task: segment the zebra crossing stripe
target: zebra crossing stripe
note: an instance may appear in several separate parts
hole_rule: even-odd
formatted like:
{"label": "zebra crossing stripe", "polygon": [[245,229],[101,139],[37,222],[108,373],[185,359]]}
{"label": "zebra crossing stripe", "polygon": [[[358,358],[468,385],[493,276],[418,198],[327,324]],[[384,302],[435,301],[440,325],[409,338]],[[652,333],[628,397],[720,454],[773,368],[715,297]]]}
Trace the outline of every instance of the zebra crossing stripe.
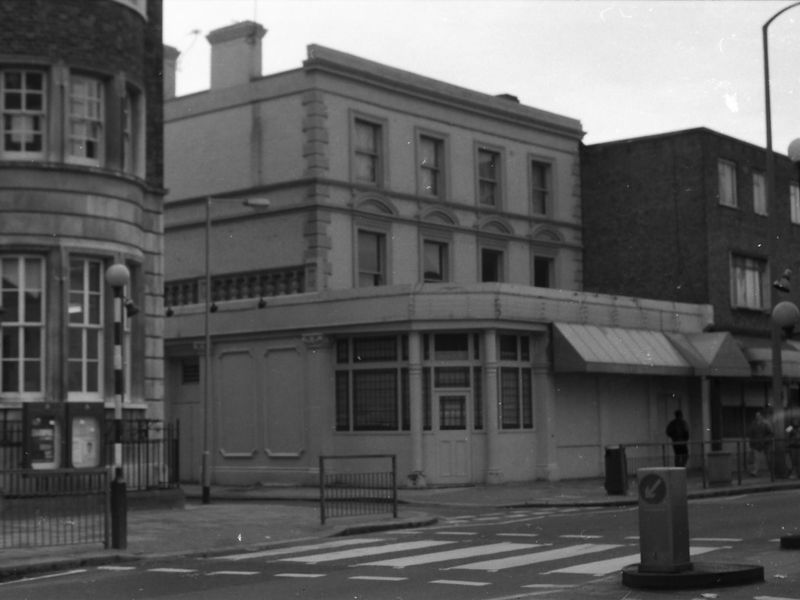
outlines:
{"label": "zebra crossing stripe", "polygon": [[[610,559],[580,564],[558,569],[547,571],[543,574],[561,573],[589,575],[594,576],[601,576],[610,574],[620,570],[630,564],[638,563],[641,557],[639,553]],[[690,556],[696,556],[720,549],[722,547],[690,547]]]}
{"label": "zebra crossing stripe", "polygon": [[215,559],[221,560],[236,561],[248,559],[279,556],[307,551],[311,551],[320,550],[371,543],[383,542],[381,538],[348,538],[341,540],[282,548],[215,557]]}
{"label": "zebra crossing stripe", "polygon": [[148,569],[148,572],[159,573],[182,574],[194,573],[198,571],[196,569],[182,568],[160,567],[162,568],[154,568]]}
{"label": "zebra crossing stripe", "polygon": [[491,585],[490,582],[478,582],[474,581],[454,580],[433,580],[429,582],[433,584],[456,585],[478,587]]}
{"label": "zebra crossing stripe", "polygon": [[340,560],[346,560],[368,556],[398,552],[416,550],[424,548],[449,544],[454,543],[449,541],[441,541],[423,540],[408,542],[398,543],[379,546],[371,546],[312,555],[300,557],[287,558],[281,559],[282,561],[295,562],[310,564]]}
{"label": "zebra crossing stripe", "polygon": [[507,542],[493,544],[463,547],[456,549],[385,560],[361,563],[354,566],[382,566],[398,568],[454,560],[479,556],[533,548],[542,545],[538,544],[524,544]]}
{"label": "zebra crossing stripe", "polygon": [[311,579],[325,577],[325,574],[321,573],[277,573],[274,577],[291,578],[309,578]]}
{"label": "zebra crossing stripe", "polygon": [[448,568],[454,569],[494,571],[546,562],[592,553],[600,552],[620,547],[620,544],[580,544],[560,548],[514,556],[470,563]]}
{"label": "zebra crossing stripe", "polygon": [[376,576],[352,576],[348,579],[355,580],[378,581],[395,582],[407,580],[409,578],[402,577]]}
{"label": "zebra crossing stripe", "polygon": [[222,571],[215,571],[207,573],[208,576],[252,576],[257,575],[261,572],[257,571],[238,571],[224,570]]}

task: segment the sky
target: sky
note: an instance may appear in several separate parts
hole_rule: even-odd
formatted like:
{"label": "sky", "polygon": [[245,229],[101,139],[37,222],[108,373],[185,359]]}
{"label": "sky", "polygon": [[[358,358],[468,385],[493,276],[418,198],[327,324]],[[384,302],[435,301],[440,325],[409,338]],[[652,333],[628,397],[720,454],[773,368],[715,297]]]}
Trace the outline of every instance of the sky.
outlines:
{"label": "sky", "polygon": [[[212,30],[245,20],[255,20],[269,30],[263,40],[262,74],[267,75],[301,67],[310,44],[317,44],[487,94],[510,93],[524,104],[580,120],[585,132],[584,142],[590,144],[702,126],[764,147],[766,134],[762,25],[792,1],[700,0],[667,1],[555,0],[164,0],[164,43],[179,49],[177,91],[178,96],[208,89],[210,49],[205,36]],[[785,155],[790,142],[800,137],[800,9],[800,5],[778,16],[768,28],[773,149]]]}

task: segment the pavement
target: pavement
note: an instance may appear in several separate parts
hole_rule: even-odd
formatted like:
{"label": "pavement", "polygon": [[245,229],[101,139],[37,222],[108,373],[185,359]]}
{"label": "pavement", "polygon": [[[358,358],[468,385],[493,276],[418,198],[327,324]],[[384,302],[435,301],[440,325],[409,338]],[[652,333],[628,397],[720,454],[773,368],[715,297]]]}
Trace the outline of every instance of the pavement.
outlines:
{"label": "pavement", "polygon": [[[321,525],[318,488],[260,484],[247,487],[211,487],[211,503],[201,504],[201,487],[187,484],[182,489],[186,501],[182,506],[170,509],[154,508],[128,510],[127,545],[125,549],[105,549],[100,545],[0,549],[0,581],[33,576],[51,571],[145,560],[155,561],[194,556],[208,556],[263,549],[271,546],[328,537],[425,526],[436,523],[437,507],[472,509],[488,508],[629,506],[638,504],[638,490],[632,478],[626,493],[608,494],[603,479],[582,479],[554,482],[538,481],[487,486],[443,487],[420,489],[398,489],[399,506],[397,519],[390,514],[331,518]],[[687,496],[689,500],[719,496],[774,492],[780,490],[800,490],[800,479],[747,478],[730,484],[704,488],[701,479],[687,479]]]}

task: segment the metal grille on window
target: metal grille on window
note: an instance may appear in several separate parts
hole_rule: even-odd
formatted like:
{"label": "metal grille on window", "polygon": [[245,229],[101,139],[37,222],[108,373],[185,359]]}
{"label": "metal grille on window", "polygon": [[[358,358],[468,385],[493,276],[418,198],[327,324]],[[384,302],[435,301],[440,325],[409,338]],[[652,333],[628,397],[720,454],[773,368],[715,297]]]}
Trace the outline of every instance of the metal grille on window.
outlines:
{"label": "metal grille on window", "polygon": [[423,386],[423,430],[432,430],[432,416],[431,387],[431,368],[423,368],[422,372]]}
{"label": "metal grille on window", "polygon": [[437,367],[435,370],[435,388],[468,388],[470,384],[470,374],[469,367]]}
{"label": "metal grille on window", "polygon": [[376,362],[393,361],[397,360],[397,339],[394,335],[385,337],[363,338],[355,338],[353,341],[353,362]]}
{"label": "metal grille on window", "polygon": [[335,376],[336,416],[336,431],[348,431],[350,427],[349,396],[349,377],[350,373],[347,371],[337,371]]}
{"label": "metal grille on window", "polygon": [[474,407],[473,422],[474,429],[479,430],[483,430],[483,411],[482,374],[482,367],[473,367],[473,405]]}
{"label": "metal grille on window", "polygon": [[461,430],[466,428],[466,398],[462,395],[457,396],[441,396],[439,399],[439,405],[440,409],[439,413],[439,428],[443,430]]}
{"label": "metal grille on window", "polygon": [[181,364],[182,370],[182,384],[196,384],[200,382],[200,366],[198,358],[192,358],[188,359],[184,359]]}
{"label": "metal grille on window", "polygon": [[520,428],[519,396],[519,387],[518,370],[514,368],[502,368],[500,371],[501,389],[501,424],[502,428]]}
{"label": "metal grille on window", "polygon": [[353,371],[353,408],[354,430],[398,430],[397,372],[394,368],[385,370]]}

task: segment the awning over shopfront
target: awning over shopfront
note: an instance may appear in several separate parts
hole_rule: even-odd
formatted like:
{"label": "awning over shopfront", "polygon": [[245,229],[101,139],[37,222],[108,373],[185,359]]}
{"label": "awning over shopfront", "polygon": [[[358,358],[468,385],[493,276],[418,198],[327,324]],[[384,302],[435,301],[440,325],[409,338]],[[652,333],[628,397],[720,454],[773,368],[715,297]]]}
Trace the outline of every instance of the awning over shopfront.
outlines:
{"label": "awning over shopfront", "polygon": [[693,365],[677,350],[664,333],[658,331],[630,329],[566,323],[553,323],[554,368],[555,372],[579,372],[685,376],[695,374]]}
{"label": "awning over shopfront", "polygon": [[[764,338],[758,338],[742,336],[737,336],[737,340],[743,349],[744,354],[752,365],[752,375],[757,376],[769,377],[772,373],[772,352],[770,339]],[[788,341],[781,344],[782,375],[786,378],[800,379],[800,343]]]}
{"label": "awning over shopfront", "polygon": [[742,349],[733,336],[728,332],[710,332],[691,334],[667,334],[668,338],[693,366],[697,375],[716,377],[743,377],[748,378],[752,376],[752,370],[749,362]]}
{"label": "awning over shopfront", "polygon": [[751,365],[736,340],[727,332],[716,332],[689,334],[562,323],[555,323],[553,327],[554,359],[555,372],[588,372],[686,376],[691,375],[721,377],[752,377]]}

